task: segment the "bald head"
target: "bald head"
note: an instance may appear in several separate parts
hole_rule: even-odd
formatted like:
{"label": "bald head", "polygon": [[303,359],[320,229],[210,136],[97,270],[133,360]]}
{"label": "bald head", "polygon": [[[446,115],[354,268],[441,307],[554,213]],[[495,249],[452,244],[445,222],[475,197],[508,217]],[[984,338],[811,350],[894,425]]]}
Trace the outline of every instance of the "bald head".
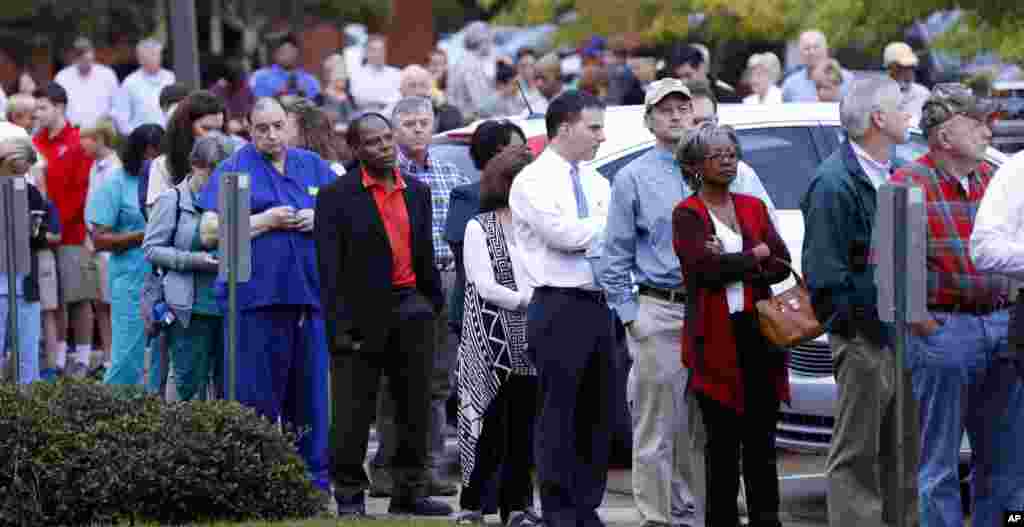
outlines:
{"label": "bald head", "polygon": [[546,98],[550,100],[560,93],[563,89],[561,62],[557,55],[549,53],[536,62],[534,68],[536,75],[534,82],[536,89]]}
{"label": "bald head", "polygon": [[36,103],[35,98],[26,94],[18,93],[8,97],[6,112],[6,117],[8,121],[28,131],[33,128],[33,120]]}
{"label": "bald head", "polygon": [[37,161],[36,154],[30,139],[26,132],[25,136],[14,137],[10,137],[0,141],[0,175],[7,176],[21,176],[27,173],[32,165]]}
{"label": "bald head", "polygon": [[408,66],[401,71],[400,76],[400,92],[403,98],[408,97],[432,97],[433,81],[430,72],[421,66],[413,64]]}
{"label": "bald head", "polygon": [[819,30],[810,30],[802,32],[799,39],[799,50],[803,63],[812,69],[827,59],[829,55],[828,45],[826,36]]}

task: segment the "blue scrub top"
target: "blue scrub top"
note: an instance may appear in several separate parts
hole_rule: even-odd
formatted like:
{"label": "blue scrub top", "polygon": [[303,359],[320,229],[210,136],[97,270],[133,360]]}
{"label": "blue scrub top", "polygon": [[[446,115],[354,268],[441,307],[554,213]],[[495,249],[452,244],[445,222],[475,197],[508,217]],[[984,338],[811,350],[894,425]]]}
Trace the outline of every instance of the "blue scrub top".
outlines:
{"label": "blue scrub top", "polygon": [[[285,93],[291,73],[275,64],[269,67],[260,69],[253,73],[250,79],[250,89],[255,97],[276,97]],[[297,69],[294,74],[299,88],[304,91],[304,98],[313,99],[320,93],[320,84],[316,78],[302,69]],[[297,93],[287,93],[291,95],[300,95]]]}
{"label": "blue scrub top", "polygon": [[[316,257],[316,247],[312,234],[295,231],[271,231],[251,240],[252,274],[250,282],[238,284],[238,305],[240,310],[249,310],[278,305],[308,306],[320,311],[320,288]],[[217,167],[209,181],[200,193],[197,205],[201,210],[219,212],[220,175],[225,172],[242,172],[250,175],[250,206],[253,215],[275,207],[290,206],[297,210],[314,208],[318,191],[337,177],[328,164],[315,153],[290,147],[287,152],[284,176],[250,144],[243,147]],[[223,299],[224,283],[218,279],[218,293]]]}
{"label": "blue scrub top", "polygon": [[[89,198],[86,208],[86,223],[110,227],[114,233],[120,234],[145,231],[146,222],[139,208],[138,197],[139,178],[128,174],[122,168],[101,182],[98,188],[89,193]],[[142,283],[146,274],[150,272],[150,265],[146,259],[142,248],[139,246],[126,251],[111,252],[108,271],[111,303],[125,306],[138,304]]]}

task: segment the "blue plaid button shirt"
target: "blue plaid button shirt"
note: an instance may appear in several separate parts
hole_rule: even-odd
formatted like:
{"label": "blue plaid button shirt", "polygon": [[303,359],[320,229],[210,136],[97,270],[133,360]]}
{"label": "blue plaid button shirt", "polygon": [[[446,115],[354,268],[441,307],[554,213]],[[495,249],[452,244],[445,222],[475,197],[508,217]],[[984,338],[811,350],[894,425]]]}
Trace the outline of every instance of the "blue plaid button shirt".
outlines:
{"label": "blue plaid button shirt", "polygon": [[420,165],[405,155],[404,151],[399,147],[398,152],[398,166],[402,173],[410,175],[429,185],[432,196],[432,229],[435,259],[435,265],[442,270],[451,269],[454,264],[454,256],[444,238],[444,234],[450,201],[450,194],[455,187],[472,182],[469,177],[462,174],[454,163],[437,159],[430,155],[429,148],[425,164]]}

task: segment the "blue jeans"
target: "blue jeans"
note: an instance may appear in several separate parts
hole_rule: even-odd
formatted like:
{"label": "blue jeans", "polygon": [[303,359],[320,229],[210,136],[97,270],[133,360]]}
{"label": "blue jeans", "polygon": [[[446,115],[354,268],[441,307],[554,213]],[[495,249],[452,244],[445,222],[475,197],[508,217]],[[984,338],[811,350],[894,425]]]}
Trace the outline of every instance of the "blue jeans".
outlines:
{"label": "blue jeans", "polygon": [[[40,380],[40,367],[39,363],[41,322],[41,304],[37,302],[27,302],[20,295],[17,299],[18,306],[19,362],[19,384],[28,384]],[[0,294],[0,345],[1,349],[6,349],[8,325],[8,297]]]}
{"label": "blue jeans", "polygon": [[965,314],[933,313],[940,326],[935,333],[926,337],[911,337],[906,364],[912,371],[914,396],[920,402],[921,422],[921,454],[918,478],[921,525],[925,527],[963,525],[958,470],[959,452],[963,433],[966,429],[973,453],[974,474],[972,480],[973,526],[1001,526],[1003,510],[1020,510],[1024,504],[1024,449],[1019,448],[1019,439],[1024,433],[1024,389],[1012,365],[997,358],[1006,349],[1009,314],[1004,310],[984,316]]}

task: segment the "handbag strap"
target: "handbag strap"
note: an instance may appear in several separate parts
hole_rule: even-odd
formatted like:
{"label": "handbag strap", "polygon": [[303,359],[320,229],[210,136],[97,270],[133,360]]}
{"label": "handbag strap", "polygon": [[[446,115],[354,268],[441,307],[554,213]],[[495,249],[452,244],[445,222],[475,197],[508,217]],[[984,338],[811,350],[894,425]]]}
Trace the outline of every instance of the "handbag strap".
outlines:
{"label": "handbag strap", "polygon": [[[170,243],[173,248],[176,243],[176,236],[178,232],[178,224],[180,223],[181,213],[181,191],[176,185],[173,189],[176,195],[176,203],[174,224],[173,225],[170,238]],[[161,276],[166,273],[166,269],[154,266],[153,269],[153,273]]]}
{"label": "handbag strap", "polygon": [[[789,262],[778,257],[772,256],[771,259],[775,262],[780,264],[787,268],[792,274],[800,287],[809,292],[808,288],[804,279]],[[821,324],[827,333],[838,315],[838,312],[834,312],[829,318],[829,319]]]}
{"label": "handbag strap", "polygon": [[788,269],[792,274],[797,282],[802,288],[807,289],[807,286],[805,281],[798,271],[787,261],[776,256],[772,256],[771,260],[782,265]]}

